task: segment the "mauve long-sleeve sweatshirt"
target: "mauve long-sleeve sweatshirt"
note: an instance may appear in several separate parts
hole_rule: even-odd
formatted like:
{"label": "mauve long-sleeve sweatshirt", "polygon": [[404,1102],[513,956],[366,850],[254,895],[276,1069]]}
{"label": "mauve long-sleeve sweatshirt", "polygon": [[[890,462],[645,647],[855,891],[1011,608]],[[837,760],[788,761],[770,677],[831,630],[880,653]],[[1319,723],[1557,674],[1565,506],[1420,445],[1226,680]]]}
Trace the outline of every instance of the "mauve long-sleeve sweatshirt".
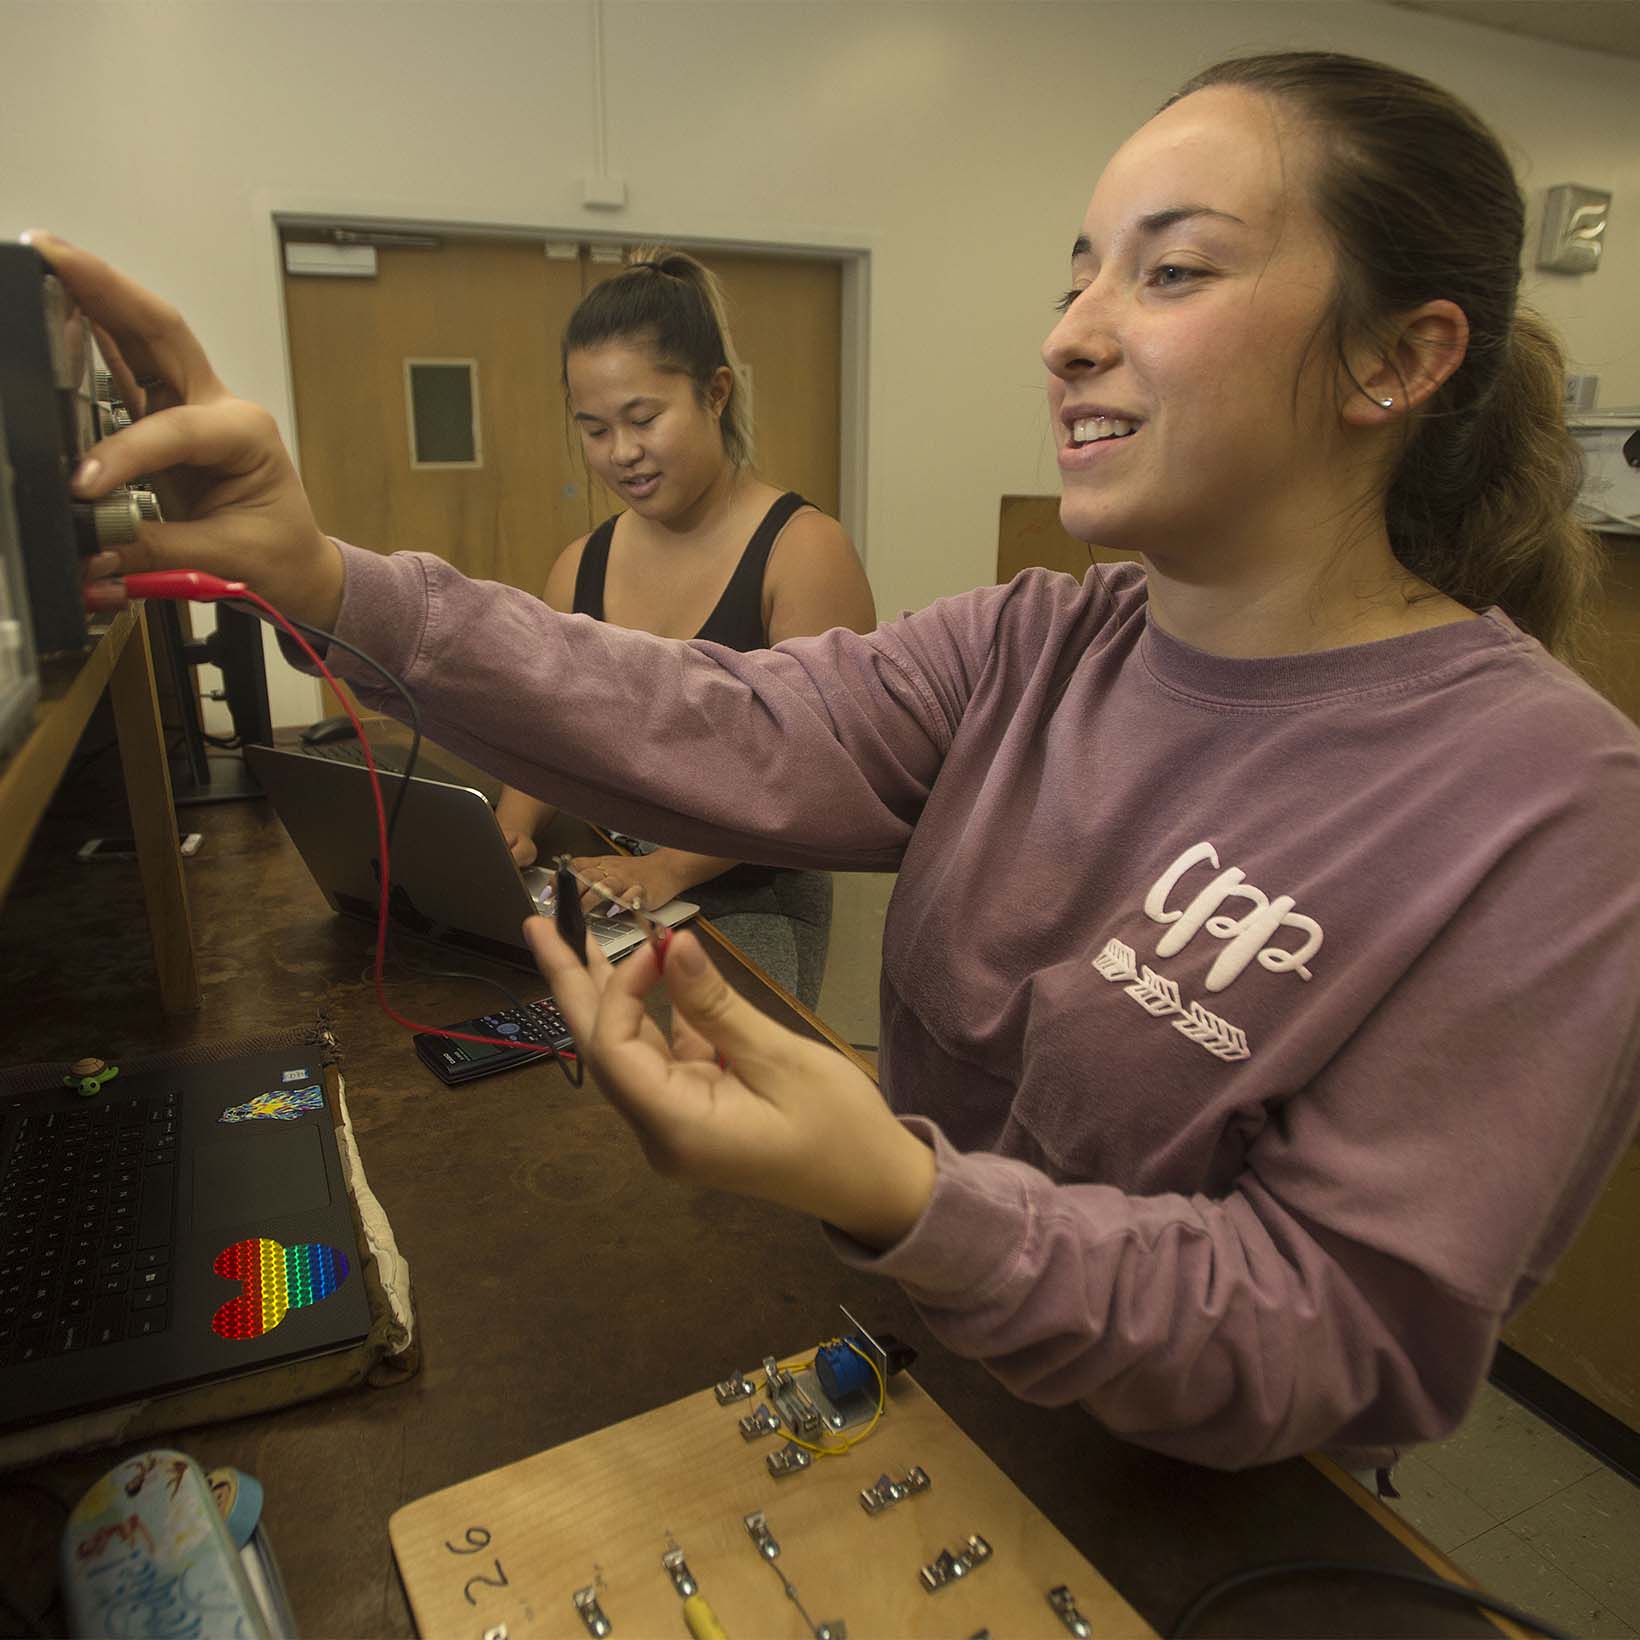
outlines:
{"label": "mauve long-sleeve sweatshirt", "polygon": [[[1097,568],[1082,581],[1042,571],[933,604],[862,637],[843,629],[752,653],[668,640],[553,611],[525,592],[465,579],[435,557],[348,549],[340,631],[406,679],[435,738],[523,791],[675,846],[777,865],[899,871],[884,930],[880,1075],[891,1108],[935,1150],[938,1180],[926,1212],[898,1244],[876,1254],[832,1232],[840,1257],[900,1282],[937,1336],[1030,1402],[1080,1403],[1118,1434],[1185,1459],[1236,1468],[1316,1448],[1395,1448],[1450,1431],[1487,1371],[1501,1322],[1550,1272],[1634,1130],[1640,1087],[1640,734],[1498,612],[1385,642],[1269,659],[1224,659],[1179,643],[1148,619],[1144,575],[1134,566]],[[331,660],[374,706],[399,707],[374,676],[337,649]]]}

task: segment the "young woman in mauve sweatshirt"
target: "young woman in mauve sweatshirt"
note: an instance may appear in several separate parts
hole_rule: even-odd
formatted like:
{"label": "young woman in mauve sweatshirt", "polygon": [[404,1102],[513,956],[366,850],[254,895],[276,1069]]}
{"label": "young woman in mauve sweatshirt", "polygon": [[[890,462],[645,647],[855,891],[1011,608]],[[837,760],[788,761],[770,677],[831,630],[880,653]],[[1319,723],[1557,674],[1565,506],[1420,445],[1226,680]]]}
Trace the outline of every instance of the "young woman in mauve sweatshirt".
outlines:
{"label": "young woman in mauve sweatshirt", "polygon": [[[265,413],[231,398],[174,312],[78,250],[38,239],[137,375],[160,380],[145,416],[99,448],[81,493],[183,462],[174,516],[92,570],[190,566],[243,578],[288,612],[336,630],[408,679],[437,738],[522,790],[682,848],[779,865],[899,871],[883,949],[881,1093],[843,1058],[782,1031],[725,988],[693,937],[587,972],[538,918],[527,932],[604,1089],[661,1171],[785,1204],[824,1220],[840,1258],[902,1282],[937,1336],[1033,1402],[1076,1402],[1129,1439],[1213,1466],[1247,1466],[1317,1447],[1386,1450],[1449,1432],[1484,1377],[1502,1321],[1552,1270],[1635,1125],[1640,994],[1640,735],[1564,665],[1592,555],[1569,515],[1578,469],[1562,420],[1559,349],[1516,303],[1523,201],[1497,139],[1451,95],[1393,67],[1299,52],[1228,62],[1201,74],[1110,158],[1075,236],[1068,287],[1043,352],[1069,530],[1144,558],[1074,579],[1041,571],[933,604],[862,637],[843,630],[748,654],[580,621],[416,553],[382,557],[324,537]],[[642,994],[663,983],[682,1023],[668,1042],[644,1019]],[[395,703],[341,653],[335,663],[373,705]]]}

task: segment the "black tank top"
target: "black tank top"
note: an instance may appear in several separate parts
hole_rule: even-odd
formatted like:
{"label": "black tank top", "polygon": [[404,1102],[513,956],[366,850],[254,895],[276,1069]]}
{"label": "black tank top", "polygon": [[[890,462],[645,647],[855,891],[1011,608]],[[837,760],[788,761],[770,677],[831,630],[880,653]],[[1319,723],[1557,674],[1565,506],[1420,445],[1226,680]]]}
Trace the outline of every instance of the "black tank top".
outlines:
{"label": "black tank top", "polygon": [[[762,590],[768,559],[778,535],[795,513],[811,504],[795,492],[786,492],[774,501],[756,529],[719,600],[695,637],[744,652],[769,647],[762,612]],[[604,596],[609,552],[617,518],[609,518],[588,537],[578,567],[572,603],[572,611],[604,620]]]}

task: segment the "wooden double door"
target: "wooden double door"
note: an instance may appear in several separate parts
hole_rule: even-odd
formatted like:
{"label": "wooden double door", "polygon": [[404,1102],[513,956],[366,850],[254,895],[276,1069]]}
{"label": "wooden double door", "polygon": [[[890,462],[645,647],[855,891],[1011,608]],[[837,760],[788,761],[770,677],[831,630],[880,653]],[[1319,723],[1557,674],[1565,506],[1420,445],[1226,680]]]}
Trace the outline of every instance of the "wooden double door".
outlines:
{"label": "wooden double door", "polygon": [[[613,255],[579,247],[486,238],[377,248],[374,277],[323,277],[285,272],[284,285],[301,470],[322,529],[375,550],[417,549],[435,552],[469,574],[540,592],[555,554],[619,507],[586,468],[564,404],[559,349],[562,329],[584,292],[620,269]],[[836,514],[839,496],[842,267],[834,260],[697,252],[725,286],[736,344],[753,377],[759,472]],[[410,387],[416,368],[469,366],[473,430],[469,460],[418,462],[416,411]]]}

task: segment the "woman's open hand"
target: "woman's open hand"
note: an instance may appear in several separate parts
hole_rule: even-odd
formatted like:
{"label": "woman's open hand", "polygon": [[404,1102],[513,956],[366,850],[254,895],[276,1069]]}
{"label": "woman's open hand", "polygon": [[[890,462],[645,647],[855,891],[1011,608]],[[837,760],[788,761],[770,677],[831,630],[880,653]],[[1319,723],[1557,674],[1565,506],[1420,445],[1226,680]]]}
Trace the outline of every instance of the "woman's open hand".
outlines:
{"label": "woman's open hand", "polygon": [[75,495],[90,501],[148,474],[156,477],[165,522],[143,522],[133,543],[91,559],[87,572],[94,578],[147,569],[194,569],[245,582],[285,613],[321,626],[333,625],[340,606],[343,574],[339,552],[320,530],[272,417],[265,409],[234,397],[213,371],[205,352],[176,309],[93,255],[52,236],[36,232],[27,237],[88,316],[133,424],[94,445],[73,479]]}
{"label": "woman's open hand", "polygon": [[672,868],[671,851],[662,849],[646,854],[588,856],[573,858],[574,869],[585,886],[582,895],[583,910],[591,913],[612,899],[627,905],[636,904],[647,910],[655,910],[677,897],[687,885]]}
{"label": "woman's open hand", "polygon": [[[820,1217],[869,1246],[881,1249],[901,1239],[921,1215],[933,1191],[935,1164],[932,1152],[894,1118],[871,1080],[840,1054],[776,1024],[728,986],[691,932],[679,932],[669,942],[662,976],[655,952],[647,944],[613,969],[591,941],[585,969],[545,918],[528,919],[525,936],[602,1091],[633,1127],[652,1166],[663,1174],[784,1205]],[[661,980],[673,1004],[673,1032],[669,1041],[644,1010],[644,994]]]}

